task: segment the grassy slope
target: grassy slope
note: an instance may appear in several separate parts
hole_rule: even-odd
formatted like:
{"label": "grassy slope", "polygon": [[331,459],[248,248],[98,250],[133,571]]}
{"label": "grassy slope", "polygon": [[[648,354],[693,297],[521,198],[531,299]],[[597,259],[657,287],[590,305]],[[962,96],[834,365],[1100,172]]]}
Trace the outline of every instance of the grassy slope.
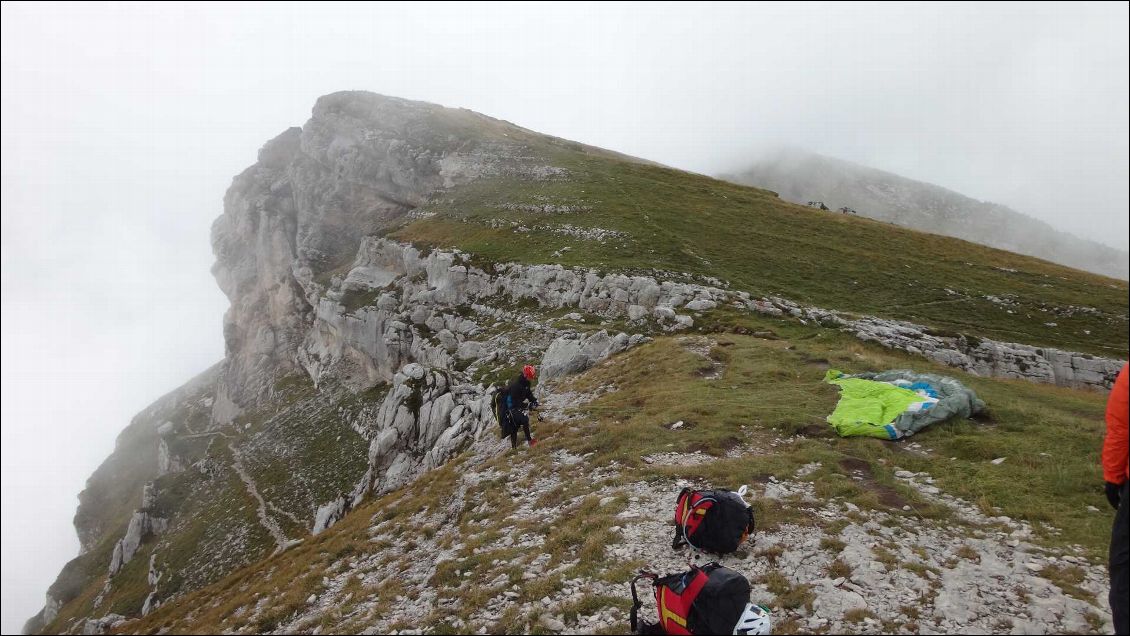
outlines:
{"label": "grassy slope", "polygon": [[[59,633],[75,618],[112,613],[137,616],[146,597],[152,589],[147,580],[151,553],[157,553],[157,568],[165,572],[161,586],[162,592],[173,593],[184,585],[199,586],[209,583],[226,574],[234,567],[257,561],[268,554],[271,540],[260,527],[255,516],[255,504],[234,471],[222,469],[212,478],[204,478],[192,470],[164,476],[156,480],[160,490],[155,513],[175,513],[172,525],[166,533],[143,542],[134,556],[112,580],[100,606],[94,607],[95,598],[102,592],[113,547],[125,532],[128,521],[105,535],[97,548],[81,558],[87,566],[81,579],[82,591],[76,599],[64,605],[55,621],[44,628],[44,633]],[[209,455],[223,462],[228,449],[222,443],[213,446]]]}
{"label": "grassy slope", "polygon": [[[687,373],[691,364],[703,364],[670,347],[668,369],[658,360],[633,361],[630,353],[621,363],[602,366],[605,379],[594,375],[590,382],[615,381],[622,391],[597,399],[592,408],[596,415],[616,414],[626,429],[602,427],[582,442],[594,449],[617,446],[626,433],[639,437],[632,445],[632,453],[664,452],[672,441],[657,425],[679,419],[706,424],[681,435],[675,446],[700,447],[716,454],[768,428],[787,435],[797,432],[816,437],[755,460],[720,460],[704,467],[676,468],[673,473],[750,483],[769,472],[783,478],[798,465],[823,459],[825,475],[839,471],[834,467],[843,456],[867,460],[879,481],[893,486],[894,467],[930,472],[944,491],[1009,516],[1034,522],[1042,539],[1053,545],[1081,544],[1096,558],[1101,557],[1109,540],[1109,515],[1087,511],[1088,504],[1104,511],[1098,452],[1101,446],[1106,396],[1025,382],[979,378],[905,354],[863,344],[837,332],[739,316],[721,317],[720,322],[776,331],[783,340],[763,340],[719,333],[718,342],[735,344],[716,348],[713,355],[729,365],[723,378],[706,383]],[[850,372],[905,368],[954,376],[975,389],[991,410],[989,422],[953,421],[929,429],[912,440],[933,451],[927,456],[905,450],[905,445],[855,438],[840,439],[831,434],[824,419],[838,399],[838,389],[821,381],[828,366]],[[817,472],[817,487],[851,492],[859,488],[854,483],[823,480]],[[864,501],[876,505],[875,493],[858,492]],[[1008,457],[1002,465],[992,465],[990,459]],[[633,462],[626,452],[620,461]]]}
{"label": "grassy slope", "polygon": [[[172,421],[180,431],[186,426],[202,426],[207,420],[207,412],[198,401],[209,394],[211,387],[205,387],[174,402],[166,395],[134,418],[118,437],[114,451],[90,477],[84,490],[79,496],[80,504],[76,517],[76,524],[95,529],[99,537],[90,550],[67,563],[49,590],[55,598],[68,600],[54,625],[63,625],[71,616],[85,613],[101,588],[116,543],[125,534],[134,511],[140,505],[143,485],[156,477],[158,439],[156,431],[161,422]],[[177,449],[174,441],[174,452],[186,457],[193,456],[187,449]]]}
{"label": "grassy slope", "polygon": [[[60,579],[71,591],[74,600],[64,605],[55,621],[44,631],[59,632],[75,617],[110,612],[136,616],[153,587],[147,582],[150,554],[157,554],[156,568],[164,573],[159,589],[161,597],[213,583],[238,567],[264,559],[275,546],[257,519],[257,504],[231,466],[230,442],[242,448],[247,469],[272,507],[271,514],[292,539],[307,535],[316,507],[343,492],[349,491],[367,468],[366,442],[347,424],[346,417],[379,397],[371,394],[360,396],[333,393],[335,398],[320,397],[307,376],[294,376],[281,380],[276,387],[278,399],[262,411],[242,416],[233,428],[213,438],[174,438],[170,443],[189,464],[207,455],[218,467],[212,476],[202,475],[194,468],[155,479],[158,493],[155,514],[172,520],[167,533],[144,541],[133,559],[115,577],[99,608],[92,606],[106,581],[106,572],[115,543],[124,535],[134,509],[140,504],[141,484],[156,477],[155,461],[148,462],[148,472],[128,482],[119,505],[111,509],[116,515],[97,546],[68,565]],[[137,425],[148,431],[156,430],[156,422],[170,420],[180,432],[189,420],[201,425],[199,409],[179,408]],[[156,457],[156,438],[150,433],[151,443],[142,450],[126,449],[141,457]]]}
{"label": "grassy slope", "polygon": [[249,428],[243,429],[248,441],[240,447],[244,465],[258,485],[260,494],[271,503],[274,517],[288,535],[297,538],[306,535],[317,508],[339,494],[350,491],[367,469],[367,443],[347,422],[358,409],[370,404],[379,404],[383,396],[383,387],[355,396],[327,383],[321,389],[333,399],[320,398],[308,376],[296,374],[279,383],[288,395],[289,406],[277,411],[273,404],[264,412],[248,418]]}
{"label": "grassy slope", "polygon": [[[568,178],[544,181],[500,177],[478,181],[443,193],[427,209],[437,215],[416,221],[394,233],[396,238],[468,250],[488,260],[513,260],[531,263],[558,262],[568,266],[590,266],[605,270],[662,270],[716,277],[755,294],[775,294],[818,306],[908,320],[943,329],[1118,358],[1127,356],[1127,283],[955,239],[926,234],[875,221],[817,211],[782,201],[769,192],[662,167],[625,161],[530,136],[530,152],[568,171]],[[626,232],[627,237],[599,241],[581,239],[551,231],[565,224]],[[546,204],[588,206],[589,211],[552,215],[501,208],[503,204]],[[1010,298],[1016,303],[1005,308],[986,299],[987,295]],[[1067,315],[1071,306],[1096,308],[1098,312]],[[510,222],[541,228],[532,232],[516,232]]]}
{"label": "grassy slope", "polygon": [[[1039,541],[1050,547],[1080,544],[1095,561],[1102,560],[1111,522],[1101,493],[1098,463],[1105,396],[1028,383],[972,377],[904,354],[857,342],[837,332],[770,319],[722,313],[700,328],[717,341],[708,361],[688,351],[674,338],[663,338],[615,357],[571,381],[569,389],[590,390],[613,382],[620,389],[579,408],[585,418],[568,423],[536,423],[542,443],[529,451],[532,461],[548,465],[549,455],[559,448],[590,454],[594,465],[620,464],[624,480],[646,480],[657,477],[703,478],[730,486],[776,477],[789,480],[798,467],[818,460],[823,466],[809,477],[822,497],[843,497],[865,509],[899,510],[910,504],[905,516],[961,524],[948,508],[929,503],[892,477],[897,468],[930,472],[944,491],[966,499],[991,512],[1031,521]],[[241,570],[129,627],[138,633],[270,629],[305,607],[305,596],[322,590],[322,574],[385,547],[370,540],[374,524],[403,521],[422,508],[441,510],[461,471],[464,455],[403,489],[366,503],[330,531],[280,555]],[[964,421],[940,424],[913,438],[930,454],[917,453],[903,445],[869,438],[840,439],[831,435],[823,419],[837,400],[837,389],[821,381],[828,365],[852,372],[900,367],[952,374],[973,386],[991,407],[992,420],[982,424]],[[619,540],[607,528],[618,520],[584,497],[598,486],[586,475],[578,474],[537,505],[576,506],[573,523],[524,529],[545,534],[545,549],[554,564],[578,558],[580,563],[560,576],[596,576],[608,581],[625,582],[635,564],[612,567],[602,546]],[[440,598],[463,597],[463,608],[475,608],[475,588],[463,585],[457,572],[473,572],[472,581],[496,577],[496,559],[509,560],[503,547],[476,554],[473,550],[502,535],[478,524],[484,518],[500,526],[518,504],[503,488],[486,485],[476,495],[489,503],[489,515],[475,514],[470,504],[454,522],[465,547],[461,557],[440,567],[431,581]],[[760,529],[787,523],[820,526],[824,521],[797,515],[785,502],[756,502]],[[716,461],[692,466],[659,466],[640,459],[649,453],[694,451],[718,455]],[[325,630],[350,632],[368,626],[349,607],[340,607],[324,622]],[[725,452],[737,446],[793,437],[799,431],[804,435],[765,454],[726,459]],[[355,594],[389,604],[402,590],[391,584],[381,588],[358,588]],[[535,601],[560,581],[542,580],[521,585],[523,597]],[[493,633],[519,630],[531,617],[501,616]],[[264,599],[271,611],[252,621],[240,610]],[[732,333],[736,326],[748,331],[772,330],[780,339],[766,339]],[[716,361],[726,365],[719,380],[704,380],[701,373]],[[440,629],[454,616],[439,610],[426,623]],[[424,528],[400,524],[406,546]],[[874,478],[863,483],[850,476],[862,464]],[[584,599],[582,603],[625,606],[623,599]],[[505,456],[486,462],[505,472],[511,460]],[[509,480],[519,491],[532,474]],[[679,431],[665,425],[680,418],[688,424]],[[998,466],[989,462],[1000,455],[1009,459]]]}

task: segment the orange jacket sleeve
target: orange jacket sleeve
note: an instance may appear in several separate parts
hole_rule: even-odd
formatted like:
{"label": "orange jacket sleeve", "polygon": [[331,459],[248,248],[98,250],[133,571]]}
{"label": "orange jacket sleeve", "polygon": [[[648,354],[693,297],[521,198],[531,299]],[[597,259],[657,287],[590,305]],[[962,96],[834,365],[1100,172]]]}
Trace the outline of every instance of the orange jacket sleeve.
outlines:
{"label": "orange jacket sleeve", "polygon": [[1127,480],[1130,475],[1130,467],[1128,457],[1130,450],[1130,440],[1128,440],[1128,429],[1130,390],[1128,383],[1128,368],[1125,364],[1118,375],[1109,398],[1106,413],[1106,435],[1103,446],[1102,461],[1104,478],[1107,482],[1119,484]]}

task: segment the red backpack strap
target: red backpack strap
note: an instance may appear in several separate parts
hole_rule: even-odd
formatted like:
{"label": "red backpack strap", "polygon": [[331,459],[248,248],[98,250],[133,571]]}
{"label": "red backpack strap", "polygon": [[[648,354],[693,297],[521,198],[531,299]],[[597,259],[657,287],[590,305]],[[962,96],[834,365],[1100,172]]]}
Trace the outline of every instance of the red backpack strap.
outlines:
{"label": "red backpack strap", "polygon": [[690,503],[689,499],[695,492],[690,488],[683,488],[677,497],[675,512],[675,523],[679,524],[681,521],[682,514],[684,507]]}
{"label": "red backpack strap", "polygon": [[711,492],[704,493],[692,491],[688,488],[684,488],[677,501],[675,517],[675,535],[672,542],[672,548],[676,549],[685,544],[695,547],[690,538],[697,530],[708,510],[713,506],[716,501]]}
{"label": "red backpack strap", "polygon": [[676,635],[690,635],[688,628],[688,619],[690,610],[695,600],[708,580],[708,575],[696,566],[692,569],[693,577],[680,594],[676,594],[671,588],[665,585],[658,585],[655,590],[660,624],[665,633]]}

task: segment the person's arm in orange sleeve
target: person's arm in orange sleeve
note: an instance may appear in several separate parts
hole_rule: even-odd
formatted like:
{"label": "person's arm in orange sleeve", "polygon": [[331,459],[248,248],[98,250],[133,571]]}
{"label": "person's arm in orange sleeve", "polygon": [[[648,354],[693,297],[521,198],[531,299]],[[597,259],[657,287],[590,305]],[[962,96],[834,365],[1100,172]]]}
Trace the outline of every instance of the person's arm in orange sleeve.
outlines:
{"label": "person's arm in orange sleeve", "polygon": [[1118,375],[1108,400],[1106,415],[1106,432],[1102,454],[1103,475],[1105,483],[1106,496],[1113,507],[1118,508],[1120,496],[1120,488],[1130,475],[1130,439],[1128,439],[1128,419],[1130,419],[1130,385],[1128,385],[1128,366],[1124,365]]}

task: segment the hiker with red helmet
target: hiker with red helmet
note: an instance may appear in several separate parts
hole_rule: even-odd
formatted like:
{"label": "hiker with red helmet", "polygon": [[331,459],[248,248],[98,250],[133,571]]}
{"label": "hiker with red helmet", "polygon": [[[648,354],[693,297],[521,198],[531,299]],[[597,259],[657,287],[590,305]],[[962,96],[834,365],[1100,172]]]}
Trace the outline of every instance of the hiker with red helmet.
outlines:
{"label": "hiker with red helmet", "polygon": [[529,417],[525,411],[528,403],[528,408],[537,409],[538,402],[532,391],[531,384],[536,375],[536,369],[531,365],[525,365],[521,374],[502,391],[499,397],[499,418],[504,430],[509,432],[512,448],[517,448],[517,436],[518,428],[522,429],[530,446],[536,445],[536,440],[531,435],[529,425]]}

